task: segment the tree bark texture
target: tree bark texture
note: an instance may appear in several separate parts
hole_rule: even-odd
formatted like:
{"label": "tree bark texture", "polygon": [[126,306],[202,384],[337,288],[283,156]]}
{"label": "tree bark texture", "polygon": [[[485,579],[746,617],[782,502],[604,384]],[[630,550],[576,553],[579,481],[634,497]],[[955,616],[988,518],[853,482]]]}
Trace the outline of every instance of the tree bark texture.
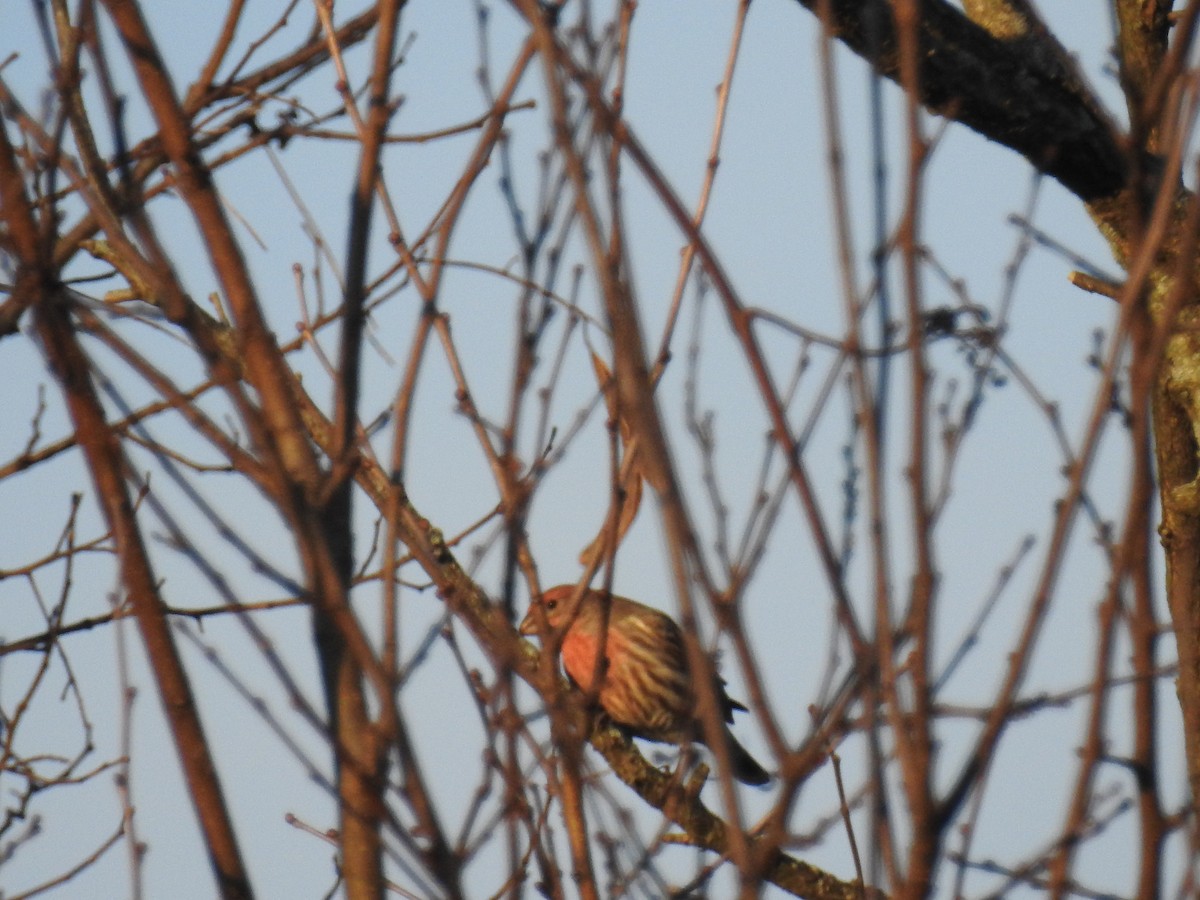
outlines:
{"label": "tree bark texture", "polygon": [[[1196,201],[1182,183],[1178,160],[1170,158],[1163,136],[1167,90],[1190,45],[1196,17],[1190,9],[1181,15],[1172,46],[1168,41],[1170,1],[1117,0],[1118,56],[1131,127],[1125,132],[1105,110],[1068,53],[1023,0],[968,0],[964,12],[941,0],[923,0],[915,23],[920,59],[917,85],[905,84],[929,111],[961,123],[1018,153],[1079,198],[1128,275],[1122,302],[1148,304],[1156,326],[1157,377],[1152,400],[1168,602],[1179,656],[1178,696],[1183,715],[1189,782],[1193,798],[1200,798],[1200,431],[1200,340],[1194,329],[1200,318],[1196,287],[1200,272],[1195,261]],[[797,0],[823,20],[827,32],[868,61],[881,74],[900,83],[897,3],[889,0]]]}

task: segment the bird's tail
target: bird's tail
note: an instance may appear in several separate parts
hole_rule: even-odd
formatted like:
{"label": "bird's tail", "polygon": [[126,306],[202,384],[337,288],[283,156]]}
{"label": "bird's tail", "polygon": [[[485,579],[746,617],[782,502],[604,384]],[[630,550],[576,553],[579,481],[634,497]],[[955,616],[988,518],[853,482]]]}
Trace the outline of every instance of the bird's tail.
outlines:
{"label": "bird's tail", "polygon": [[726,728],[727,745],[730,753],[734,777],[742,783],[753,786],[761,786],[771,782],[771,776],[750,754]]}

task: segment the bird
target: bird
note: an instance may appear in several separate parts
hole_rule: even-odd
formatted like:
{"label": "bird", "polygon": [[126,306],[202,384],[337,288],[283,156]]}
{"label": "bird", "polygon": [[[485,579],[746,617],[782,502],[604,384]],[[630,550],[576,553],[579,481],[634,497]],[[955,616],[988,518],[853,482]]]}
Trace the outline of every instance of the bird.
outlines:
{"label": "bird", "polygon": [[[707,743],[703,726],[699,719],[682,629],[664,612],[623,596],[611,595],[605,651],[606,666],[599,670],[600,684],[596,686],[597,658],[600,649],[605,593],[591,588],[584,592],[576,610],[570,601],[578,589],[569,583],[545,590],[531,605],[519,628],[521,635],[547,637],[540,632],[543,620],[554,630],[566,628],[561,645],[562,663],[571,681],[587,694],[593,696],[614,724],[632,736],[666,744]],[[730,732],[734,710],[747,711],[745,706],[727,695],[724,680],[714,674],[714,692],[723,721],[722,728],[735,779],[753,787],[767,784],[772,778]]]}

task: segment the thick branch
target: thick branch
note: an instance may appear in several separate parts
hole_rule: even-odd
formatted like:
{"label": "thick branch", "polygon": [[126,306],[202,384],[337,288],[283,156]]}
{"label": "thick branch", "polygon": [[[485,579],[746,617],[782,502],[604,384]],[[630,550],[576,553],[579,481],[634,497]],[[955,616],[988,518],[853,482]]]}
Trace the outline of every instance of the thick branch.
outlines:
{"label": "thick branch", "polygon": [[[604,757],[618,777],[637,792],[642,798],[684,829],[690,843],[718,853],[729,854],[729,837],[727,824],[707,808],[696,795],[671,775],[651,765],[638,753],[630,740],[613,727],[602,727],[593,732],[589,741]],[[882,900],[886,896],[880,891],[843,880],[770,847],[765,850],[773,855],[763,866],[763,878],[796,896],[823,900]],[[752,850],[760,850],[757,844],[752,844]]]}
{"label": "thick branch", "polygon": [[[942,0],[924,0],[918,25],[921,102],[933,112],[966,125],[986,137],[1012,149],[1085,201],[1116,194],[1125,186],[1127,168],[1118,131],[1064,50],[1050,35],[1037,29],[1014,39],[999,39]],[[891,3],[881,0],[832,0],[829,27],[835,36],[891,80],[899,80],[899,42]],[[797,0],[808,9],[819,13],[820,0]]]}

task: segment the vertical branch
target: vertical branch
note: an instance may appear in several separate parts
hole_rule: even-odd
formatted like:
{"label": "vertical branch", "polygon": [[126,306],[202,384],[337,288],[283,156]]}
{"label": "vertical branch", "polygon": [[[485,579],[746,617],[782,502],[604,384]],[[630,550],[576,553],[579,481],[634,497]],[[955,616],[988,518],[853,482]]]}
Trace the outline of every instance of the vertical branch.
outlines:
{"label": "vertical branch", "polygon": [[914,898],[926,895],[932,882],[945,824],[938,816],[932,788],[934,757],[932,698],[929,671],[933,653],[935,578],[932,525],[928,496],[928,382],[918,266],[922,175],[927,149],[921,127],[918,30],[919,12],[917,0],[897,0],[895,12],[899,46],[899,81],[904,88],[908,137],[908,191],[898,237],[902,255],[908,325],[908,358],[910,377],[910,451],[906,475],[909,481],[911,530],[915,544],[915,563],[907,625],[916,645],[909,662],[914,709],[894,720],[895,734],[912,821],[913,836],[905,888],[906,895]]}
{"label": "vertical branch", "polygon": [[[320,520],[336,583],[336,603],[349,603],[354,572],[353,518],[353,473],[356,445],[367,263],[374,199],[384,135],[391,116],[390,82],[401,0],[381,3],[368,91],[368,114],[359,133],[359,164],[351,198],[337,377],[335,384],[331,484]],[[341,853],[347,896],[353,900],[382,896],[384,889],[380,827],[385,815],[384,798],[387,753],[379,730],[370,720],[364,691],[363,672],[346,645],[346,636],[320,603],[312,609],[314,638],[325,687],[337,761]],[[398,718],[392,719],[393,736],[407,749],[406,729]],[[390,719],[391,699],[385,701],[380,715]]]}
{"label": "vertical branch", "polygon": [[[1148,408],[1141,417],[1134,435],[1135,468],[1131,496],[1129,568],[1133,597],[1130,625],[1134,676],[1131,713],[1134,724],[1134,746],[1130,767],[1136,786],[1140,831],[1139,871],[1137,896],[1141,898],[1161,897],[1163,846],[1167,836],[1166,820],[1162,810],[1158,772],[1158,736],[1161,718],[1158,713],[1157,648],[1160,632],[1154,608],[1154,576],[1152,535],[1153,459]],[[1149,399],[1151,390],[1134,394]]]}
{"label": "vertical branch", "polygon": [[1158,0],[1114,0],[1113,5],[1118,26],[1117,45],[1121,83],[1136,145],[1160,151],[1156,111],[1147,101],[1157,74],[1167,53],[1170,30],[1171,3]]}
{"label": "vertical branch", "polygon": [[[891,577],[889,564],[886,479],[884,470],[883,397],[873,395],[866,364],[866,352],[860,320],[863,312],[854,280],[856,264],[845,172],[841,122],[833,50],[833,20],[829,0],[817,4],[821,22],[820,55],[829,177],[831,182],[847,346],[852,388],[855,394],[855,424],[862,430],[867,478],[869,528],[875,616],[874,627],[875,643],[873,659],[861,658],[860,663],[872,676],[865,679],[863,708],[872,786],[872,869],[878,869],[881,861],[893,885],[900,882],[900,872],[890,831],[894,826],[887,801],[887,768],[881,732],[880,700],[886,697],[893,710],[896,706]],[[881,381],[887,360],[879,361]],[[886,249],[881,245],[876,251],[882,259]],[[879,872],[872,871],[873,880],[878,880]]]}

